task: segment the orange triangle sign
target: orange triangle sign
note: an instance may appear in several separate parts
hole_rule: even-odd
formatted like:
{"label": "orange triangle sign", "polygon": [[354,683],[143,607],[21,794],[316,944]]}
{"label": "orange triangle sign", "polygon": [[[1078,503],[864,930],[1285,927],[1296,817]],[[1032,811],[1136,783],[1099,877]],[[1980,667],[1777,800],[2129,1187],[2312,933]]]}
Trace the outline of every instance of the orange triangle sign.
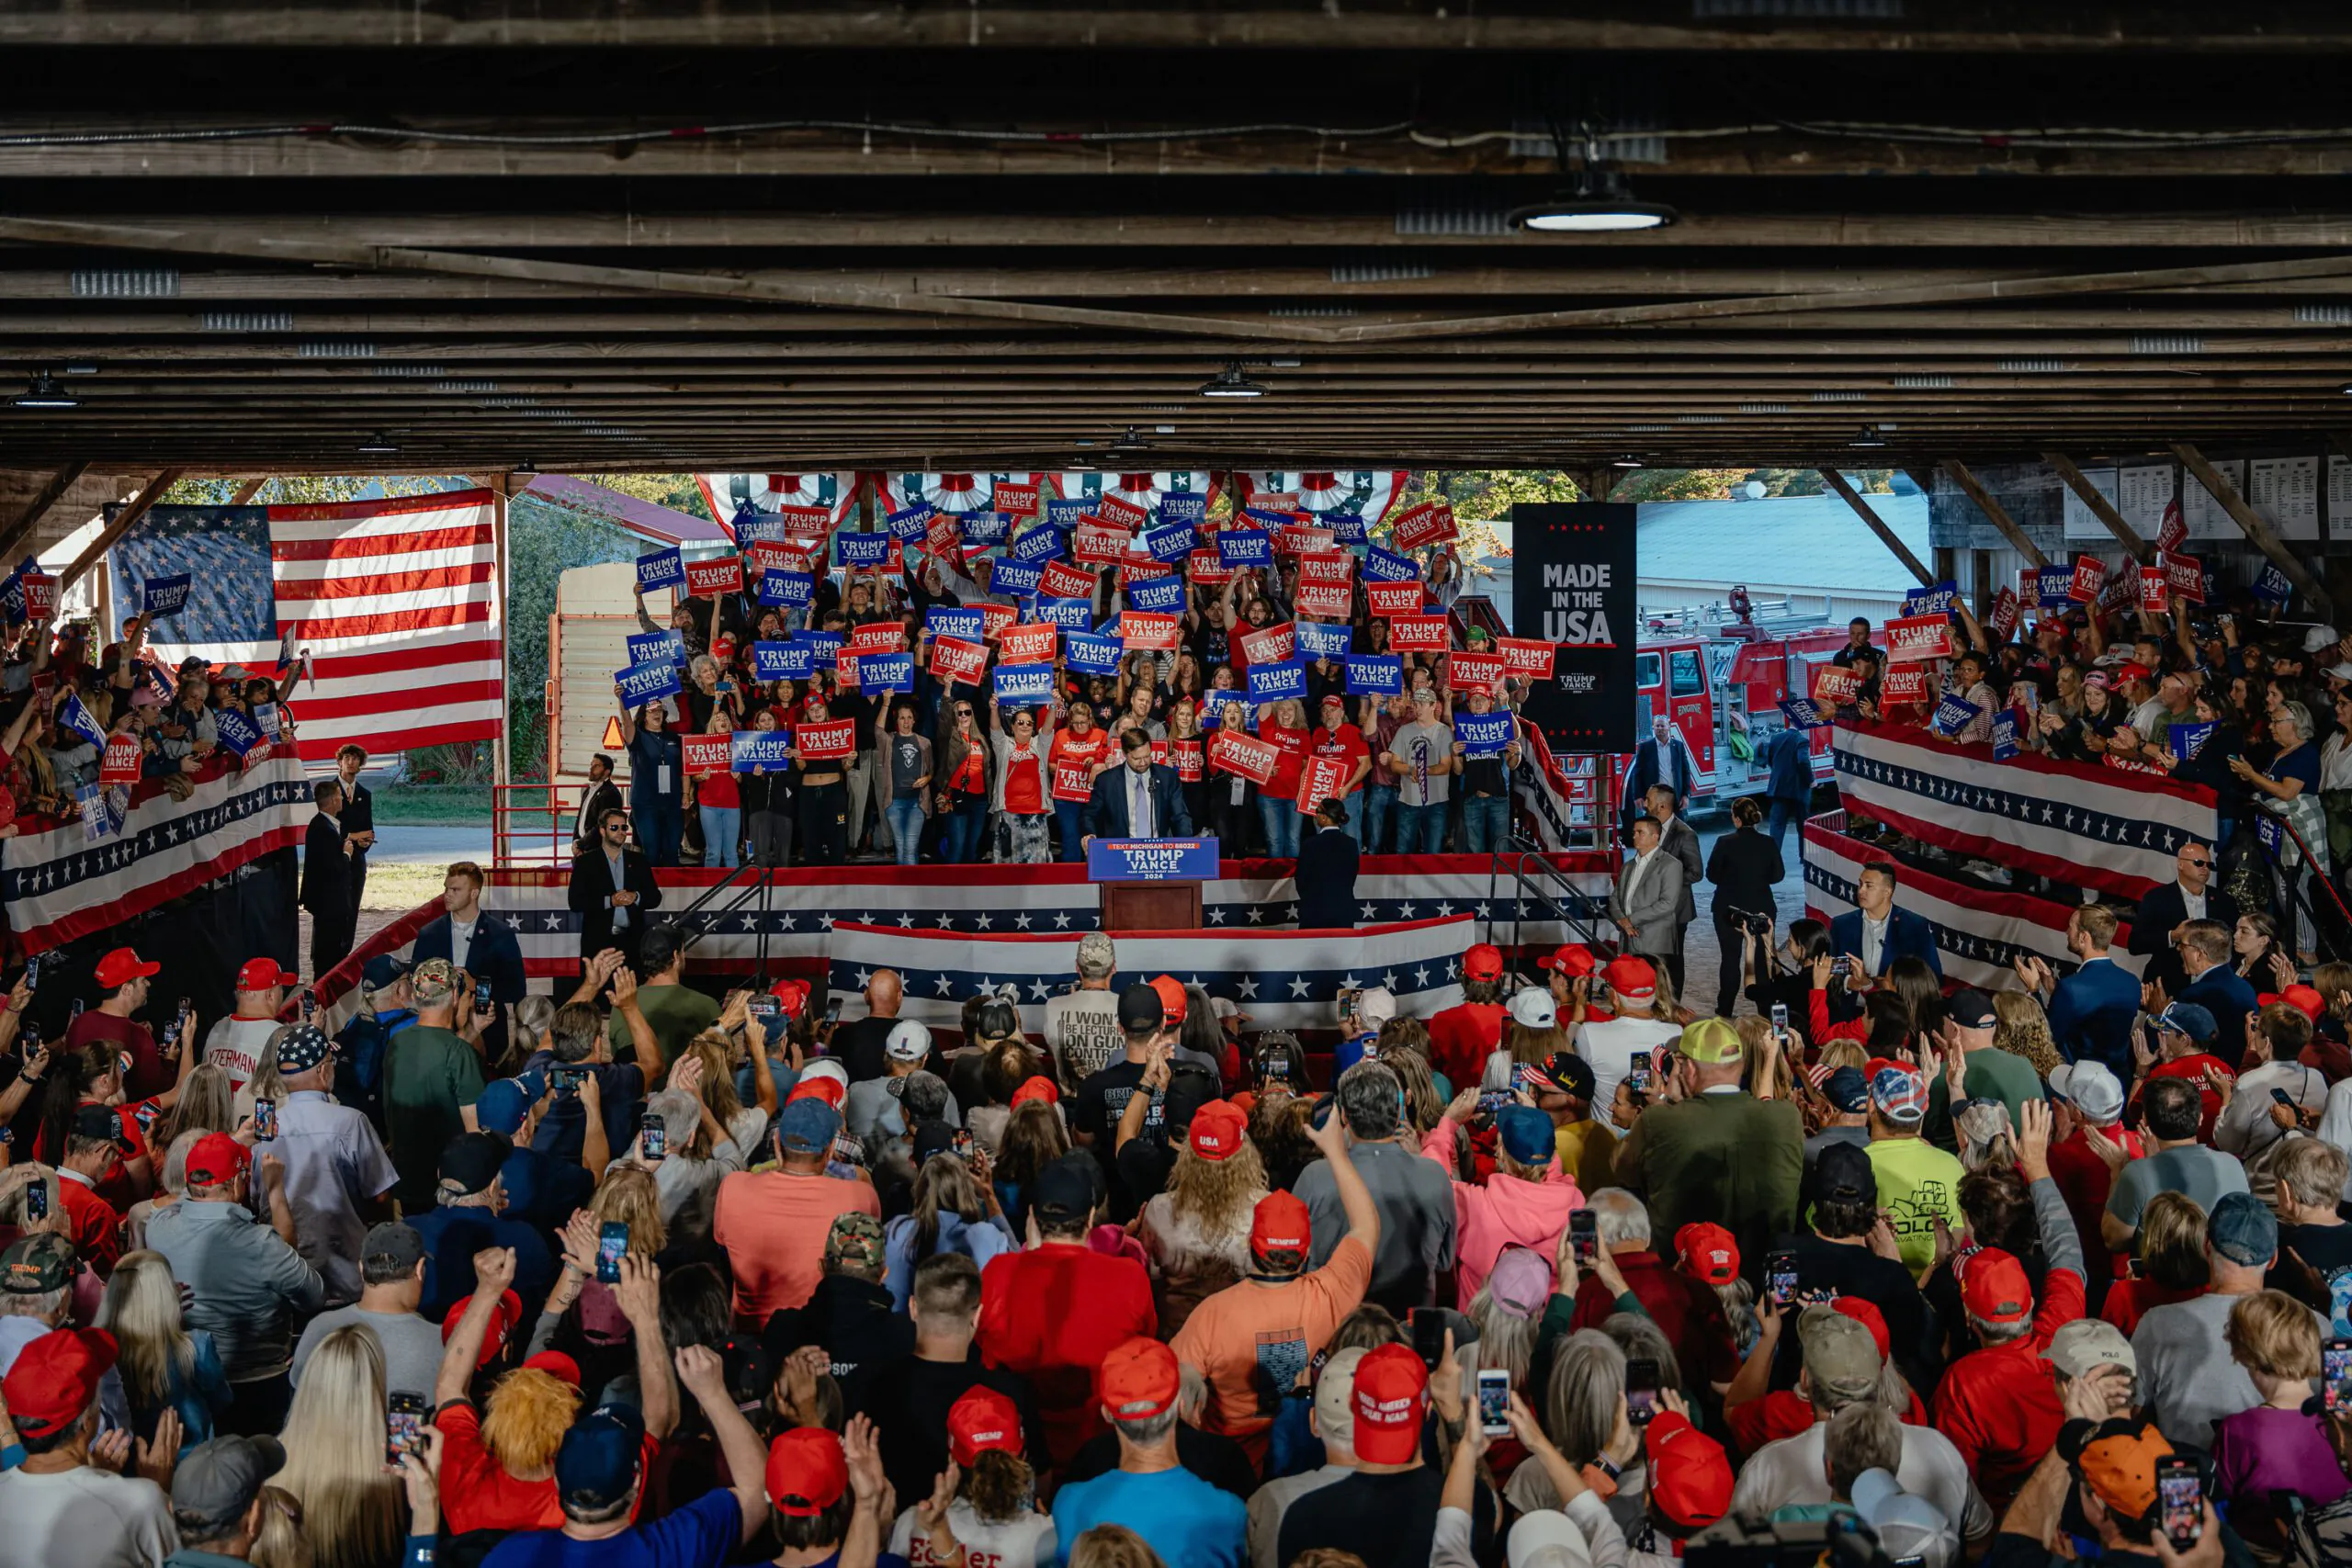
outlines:
{"label": "orange triangle sign", "polygon": [[605,730],[600,745],[602,750],[612,751],[623,749],[626,743],[619,717],[616,715],[607,716]]}

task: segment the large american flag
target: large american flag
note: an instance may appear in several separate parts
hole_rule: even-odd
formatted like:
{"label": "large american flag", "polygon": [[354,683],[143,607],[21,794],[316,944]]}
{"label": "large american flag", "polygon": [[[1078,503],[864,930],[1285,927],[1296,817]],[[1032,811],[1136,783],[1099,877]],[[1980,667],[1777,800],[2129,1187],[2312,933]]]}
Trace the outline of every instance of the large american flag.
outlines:
{"label": "large american flag", "polygon": [[193,579],[186,605],[151,626],[148,647],[167,665],[191,655],[271,673],[286,648],[312,654],[312,671],[290,701],[307,757],[330,760],[340,745],[354,741],[375,754],[495,737],[503,719],[501,600],[492,491],[478,489],[405,498],[324,505],[157,506],[139,522],[112,550],[114,601],[125,616],[141,605],[145,580],[187,571]]}

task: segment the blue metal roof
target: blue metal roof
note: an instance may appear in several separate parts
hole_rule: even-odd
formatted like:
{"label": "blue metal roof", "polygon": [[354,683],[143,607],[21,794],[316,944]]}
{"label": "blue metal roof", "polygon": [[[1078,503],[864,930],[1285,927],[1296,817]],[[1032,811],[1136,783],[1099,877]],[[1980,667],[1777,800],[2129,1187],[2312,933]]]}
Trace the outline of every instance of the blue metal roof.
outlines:
{"label": "blue metal roof", "polygon": [[[1638,507],[1637,573],[1644,583],[1746,584],[1754,591],[1787,588],[1805,593],[1900,596],[1917,585],[1898,559],[1838,496],[1825,494],[1735,502],[1711,500],[1646,502]],[[1917,494],[1869,494],[1865,499],[1879,517],[1923,560],[1929,554],[1928,501]]]}

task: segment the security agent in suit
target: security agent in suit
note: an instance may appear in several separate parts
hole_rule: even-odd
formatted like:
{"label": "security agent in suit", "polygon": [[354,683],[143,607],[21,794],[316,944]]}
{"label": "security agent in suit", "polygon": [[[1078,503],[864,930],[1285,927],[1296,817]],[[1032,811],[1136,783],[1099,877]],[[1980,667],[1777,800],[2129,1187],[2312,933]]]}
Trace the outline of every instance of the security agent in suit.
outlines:
{"label": "security agent in suit", "polygon": [[1663,960],[1671,953],[1675,939],[1677,912],[1684,897],[1681,862],[1661,847],[1662,827],[1656,818],[1645,815],[1634,819],[1631,840],[1634,856],[1621,871],[1609,899],[1609,916],[1623,933],[1625,951]]}
{"label": "security agent in suit", "polygon": [[349,954],[356,934],[356,914],[352,900],[348,843],[339,818],[345,805],[342,786],[336,780],[322,780],[314,788],[316,813],[307,829],[300,886],[300,905],[312,915],[311,951],[312,978],[322,976]]}
{"label": "security agent in suit", "polygon": [[1695,786],[1695,764],[1687,741],[1667,715],[1653,716],[1651,737],[1638,743],[1623,781],[1622,826],[1629,835],[1634,819],[1644,811],[1648,790],[1661,783],[1673,789],[1678,800],[1688,800]]}
{"label": "security agent in suit", "polygon": [[2168,996],[2178,998],[2188,983],[2188,973],[2176,944],[2189,922],[2202,918],[2233,930],[2241,911],[2231,896],[2211,885],[2217,859],[2212,846],[2193,839],[2184,841],[2177,853],[2175,881],[2146,893],[2132,917],[2127,952],[2148,958],[2142,978],[2163,985]]}
{"label": "security agent in suit", "polygon": [[619,948],[634,970],[639,964],[639,947],[650,912],[662,907],[662,893],[646,855],[629,845],[630,821],[628,811],[616,807],[607,810],[600,820],[600,841],[577,854],[572,864],[568,895],[569,908],[582,916],[581,952],[583,964],[607,947]]}
{"label": "security agent in suit", "polygon": [[606,809],[623,807],[625,803],[617,787],[612,781],[614,766],[609,756],[600,752],[591,758],[587,769],[588,784],[583,788],[575,820],[574,854],[594,845],[597,840],[599,824]]}
{"label": "security agent in suit", "polygon": [[337,776],[344,792],[344,805],[339,818],[345,839],[348,845],[349,889],[356,932],[356,914],[361,903],[368,869],[367,853],[373,846],[376,837],[372,813],[372,795],[358,777],[369,759],[366,750],[355,743],[346,743],[336,751]]}
{"label": "security agent in suit", "polygon": [[[1097,837],[1114,839],[1161,839],[1191,837],[1193,829],[1174,769],[1152,762],[1150,738],[1141,729],[1128,729],[1121,739],[1125,766],[1107,770],[1095,779],[1086,810],[1088,831],[1081,843]],[[1136,802],[1139,792],[1148,821],[1136,821]]]}
{"label": "security agent in suit", "polygon": [[1302,929],[1354,929],[1358,912],[1355,892],[1361,850],[1346,829],[1348,807],[1341,799],[1325,798],[1315,812],[1315,829],[1301,845],[1295,864],[1295,884],[1299,903],[1299,924]]}
{"label": "security agent in suit", "polygon": [[[1894,959],[1906,956],[1917,957],[1940,977],[1941,970],[1932,926],[1919,915],[1894,907],[1897,873],[1893,863],[1882,862],[1864,866],[1857,882],[1857,909],[1833,918],[1829,933],[1832,951],[1848,976],[1847,992],[1870,989],[1869,983],[1884,976]],[[1849,999],[1849,1015],[1859,1008]]]}
{"label": "security agent in suit", "polygon": [[1644,800],[1650,816],[1660,823],[1660,848],[1679,862],[1682,871],[1681,891],[1675,919],[1674,945],[1668,959],[1669,973],[1678,998],[1683,994],[1685,976],[1684,960],[1687,930],[1695,919],[1695,899],[1692,890],[1703,877],[1703,860],[1697,832],[1679,815],[1679,795],[1664,784],[1651,786]]}

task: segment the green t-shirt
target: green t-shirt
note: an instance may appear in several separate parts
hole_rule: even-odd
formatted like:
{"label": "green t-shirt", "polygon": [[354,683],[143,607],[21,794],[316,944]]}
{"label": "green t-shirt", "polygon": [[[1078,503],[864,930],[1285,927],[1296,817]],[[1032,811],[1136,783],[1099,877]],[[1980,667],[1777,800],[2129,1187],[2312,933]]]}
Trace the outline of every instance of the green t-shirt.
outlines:
{"label": "green t-shirt", "polygon": [[1619,1183],[1638,1186],[1646,1200],[1655,1236],[1669,1239],[1687,1223],[1710,1220],[1731,1230],[1743,1251],[1760,1257],[1772,1237],[1794,1229],[1804,1166],[1802,1114],[1791,1100],[1758,1100],[1745,1092],[1711,1092],[1646,1108],[1613,1156]]}
{"label": "green t-shirt", "polygon": [[[715,1023],[720,1011],[718,1004],[703,993],[687,986],[665,986],[641,987],[637,993],[638,1005],[662,1048],[665,1062],[674,1062],[684,1045]],[[633,1038],[626,1019],[616,1010],[608,1023],[608,1038],[616,1062],[634,1062]]]}
{"label": "green t-shirt", "polygon": [[1923,1279],[1932,1264],[1935,1252],[1935,1218],[1940,1213],[1955,1235],[1964,1227],[1957,1190],[1965,1172],[1958,1158],[1918,1137],[1873,1139],[1867,1150],[1876,1177],[1878,1206],[1890,1213],[1902,1260],[1917,1279]]}
{"label": "green t-shirt", "polygon": [[479,1056],[462,1039],[447,1029],[418,1024],[391,1037],[384,1067],[383,1092],[390,1156],[400,1178],[397,1191],[403,1207],[412,1213],[434,1206],[439,1154],[465,1130],[459,1109],[477,1100],[485,1086]]}
{"label": "green t-shirt", "polygon": [[[1963,1088],[1969,1099],[1997,1099],[2007,1106],[2013,1132],[2021,1132],[2021,1105],[2044,1098],[2043,1083],[2030,1061],[2006,1050],[1984,1048],[1968,1053]],[[1927,1134],[1929,1142],[1949,1150],[1957,1148],[1957,1134],[1952,1123],[1945,1078],[1939,1073],[1930,1085]]]}

